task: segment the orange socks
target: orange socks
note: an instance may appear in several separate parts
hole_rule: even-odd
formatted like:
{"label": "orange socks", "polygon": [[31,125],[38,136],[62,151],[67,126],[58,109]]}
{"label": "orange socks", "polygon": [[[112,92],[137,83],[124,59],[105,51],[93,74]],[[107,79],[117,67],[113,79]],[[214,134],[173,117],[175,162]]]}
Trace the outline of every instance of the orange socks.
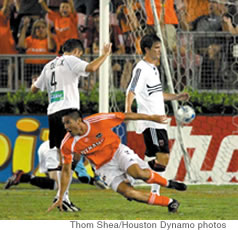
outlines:
{"label": "orange socks", "polygon": [[161,176],[157,173],[151,170],[150,169],[151,174],[150,178],[146,181],[146,183],[151,184],[158,184],[163,186],[166,187],[168,183],[167,179],[165,179],[165,178]]}
{"label": "orange socks", "polygon": [[171,199],[165,196],[161,196],[157,194],[153,193],[150,193],[150,198],[149,196],[148,204],[154,205],[167,206],[169,205],[170,200]]}

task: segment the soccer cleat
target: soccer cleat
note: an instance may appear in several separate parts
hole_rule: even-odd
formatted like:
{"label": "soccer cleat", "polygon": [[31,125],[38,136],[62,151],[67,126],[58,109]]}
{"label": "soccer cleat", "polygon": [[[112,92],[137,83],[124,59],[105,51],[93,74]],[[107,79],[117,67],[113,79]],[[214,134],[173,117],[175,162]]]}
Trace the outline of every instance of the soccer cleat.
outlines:
{"label": "soccer cleat", "polygon": [[72,208],[75,212],[80,211],[82,210],[80,208],[76,206],[71,202],[70,204],[71,210]]}
{"label": "soccer cleat", "polygon": [[180,191],[184,191],[188,188],[187,187],[184,183],[182,183],[172,180],[167,181],[170,183],[168,184],[167,188],[175,189]]}
{"label": "soccer cleat", "polygon": [[178,208],[179,208],[180,204],[177,200],[173,199],[172,201],[168,206],[168,211],[173,213],[177,212]]}
{"label": "soccer cleat", "polygon": [[4,187],[4,189],[8,189],[12,186],[14,185],[18,185],[20,183],[20,179],[22,175],[23,174],[25,173],[21,170],[17,170],[10,178],[9,177]]}
{"label": "soccer cleat", "polygon": [[98,176],[95,176],[94,179],[93,184],[97,187],[101,189],[108,189],[108,187],[103,180],[100,180],[102,179]]}
{"label": "soccer cleat", "polygon": [[[65,200],[64,200],[62,204],[63,211],[68,212],[76,212],[81,210],[80,208],[76,206],[71,202],[70,203]],[[53,201],[54,204],[57,200],[57,199],[56,197]],[[59,211],[61,211],[60,208],[61,207],[58,207]]]}

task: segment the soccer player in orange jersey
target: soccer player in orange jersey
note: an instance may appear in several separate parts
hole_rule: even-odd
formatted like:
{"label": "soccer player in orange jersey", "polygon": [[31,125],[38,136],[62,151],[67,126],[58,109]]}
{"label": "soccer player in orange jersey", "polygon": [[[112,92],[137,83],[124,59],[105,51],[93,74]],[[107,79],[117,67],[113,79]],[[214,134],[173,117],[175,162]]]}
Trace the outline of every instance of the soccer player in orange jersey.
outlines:
{"label": "soccer player in orange jersey", "polygon": [[153,183],[159,184],[165,187],[183,191],[186,190],[186,185],[175,181],[166,179],[150,169],[147,163],[141,159],[129,148],[121,143],[119,137],[111,129],[126,120],[147,120],[165,124],[167,121],[166,116],[141,114],[137,113],[123,113],[119,112],[113,113],[101,113],[90,116],[83,119],[80,111],[73,109],[63,116],[62,120],[67,132],[61,144],[61,151],[63,158],[63,166],[61,180],[60,193],[58,201],[51,206],[48,210],[49,211],[58,206],[62,209],[62,199],[68,184],[71,168],[72,160],[80,157],[80,155],[84,155],[90,162],[94,166],[96,174],[100,176],[108,186],[109,186],[115,191],[126,197],[129,200],[133,200],[153,205],[167,206],[170,213],[171,212],[176,212],[179,206],[178,201],[165,196],[136,190],[132,185],[134,179],[140,179],[150,184]]}

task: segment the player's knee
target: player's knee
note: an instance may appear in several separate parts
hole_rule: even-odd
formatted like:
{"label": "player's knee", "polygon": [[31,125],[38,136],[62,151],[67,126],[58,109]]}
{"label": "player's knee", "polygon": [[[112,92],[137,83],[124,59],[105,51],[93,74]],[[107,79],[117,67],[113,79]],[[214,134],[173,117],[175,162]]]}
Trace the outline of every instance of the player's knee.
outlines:
{"label": "player's knee", "polygon": [[133,177],[135,179],[142,179],[146,176],[143,174],[145,174],[143,170],[138,166],[139,167],[132,168],[134,169],[130,171],[129,175]]}

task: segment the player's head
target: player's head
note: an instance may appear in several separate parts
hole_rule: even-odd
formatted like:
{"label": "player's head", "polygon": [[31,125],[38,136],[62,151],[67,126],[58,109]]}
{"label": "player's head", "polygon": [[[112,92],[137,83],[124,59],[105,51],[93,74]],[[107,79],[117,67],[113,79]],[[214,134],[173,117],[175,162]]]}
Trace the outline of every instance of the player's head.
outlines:
{"label": "player's head", "polygon": [[68,132],[73,136],[77,135],[81,135],[84,134],[84,124],[82,114],[79,110],[75,109],[68,109],[64,114],[62,118],[62,121],[67,132]]}
{"label": "player's head", "polygon": [[82,43],[79,39],[68,39],[63,45],[62,49],[64,53],[67,52],[67,53],[71,53],[77,50],[77,51],[81,53],[81,56],[84,52],[84,47]]}
{"label": "player's head", "polygon": [[146,50],[149,49],[151,49],[154,44],[157,43],[161,43],[161,39],[156,35],[154,34],[150,34],[148,35],[144,35],[146,36],[142,37],[140,44],[141,49],[143,54],[145,55],[146,54]]}
{"label": "player's head", "polygon": [[71,6],[67,0],[62,0],[59,7],[59,12],[62,17],[68,17],[72,11]]}

